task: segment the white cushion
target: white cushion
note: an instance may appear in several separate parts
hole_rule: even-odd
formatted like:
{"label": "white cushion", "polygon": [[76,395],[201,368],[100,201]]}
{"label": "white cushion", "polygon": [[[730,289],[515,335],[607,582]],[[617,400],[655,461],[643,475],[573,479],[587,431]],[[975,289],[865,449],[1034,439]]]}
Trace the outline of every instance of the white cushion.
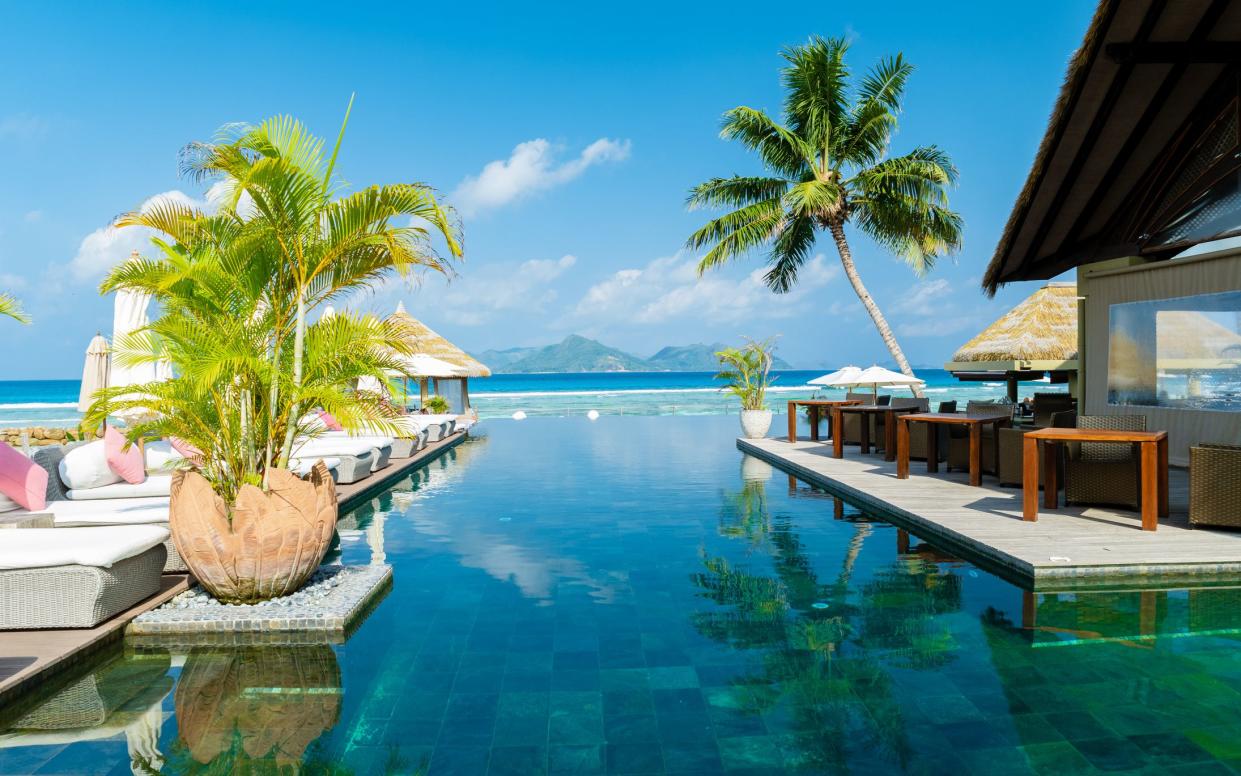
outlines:
{"label": "white cushion", "polygon": [[44,511],[53,515],[54,525],[58,527],[146,524],[167,524],[169,520],[169,497],[153,498],[130,498],[78,501],[50,501]]}
{"label": "white cushion", "polygon": [[121,477],[113,472],[108,465],[103,439],[70,449],[59,463],[58,469],[61,480],[68,489],[87,489],[100,487],[123,481]]}
{"label": "white cushion", "polygon": [[303,458],[294,458],[290,459],[290,470],[299,476],[303,477],[307,475],[316,462],[321,460],[330,471],[335,470],[340,464],[342,460],[338,457],[307,457]]}
{"label": "white cushion", "polygon": [[169,536],[168,528],[152,525],[124,525],[109,527],[26,529],[8,531],[0,545],[0,569],[42,568],[71,565],[109,567],[117,562],[140,554],[166,541]]}
{"label": "white cushion", "polygon": [[166,497],[170,495],[171,474],[151,474],[141,483],[133,484],[121,482],[90,489],[69,489],[66,494],[67,499],[78,501],[91,500],[102,500],[156,497]]}
{"label": "white cushion", "polygon": [[10,512],[22,508],[21,505],[15,502],[7,496],[0,492],[0,513]]}
{"label": "white cushion", "polygon": [[145,468],[148,473],[156,473],[169,472],[184,460],[184,456],[172,447],[171,443],[166,440],[158,440],[144,445]]}
{"label": "white cushion", "polygon": [[301,459],[310,458],[318,456],[332,456],[336,457],[347,456],[361,457],[369,454],[375,447],[380,446],[370,441],[345,438],[312,439],[307,441],[299,447],[295,447],[294,456]]}

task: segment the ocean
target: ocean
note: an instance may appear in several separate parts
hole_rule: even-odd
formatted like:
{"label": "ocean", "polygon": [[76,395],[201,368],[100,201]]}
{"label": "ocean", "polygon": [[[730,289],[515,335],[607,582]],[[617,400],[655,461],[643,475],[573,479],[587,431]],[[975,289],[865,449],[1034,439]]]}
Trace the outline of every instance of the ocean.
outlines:
{"label": "ocean", "polygon": [[[483,419],[508,418],[520,410],[529,416],[581,416],[594,409],[602,415],[690,415],[731,414],[737,411],[736,400],[721,391],[711,372],[654,372],[648,373],[509,374],[470,380],[471,403]],[[82,416],[75,410],[80,384],[78,380],[42,380],[34,381],[0,381],[0,427],[44,426],[53,427],[75,427]],[[933,404],[953,398],[959,401],[999,399],[1006,394],[1003,382],[961,382],[941,369],[921,369],[916,374],[927,382],[925,392]],[[843,390],[818,389],[806,385],[807,381],[826,373],[822,370],[789,370],[774,372],[775,382],[769,393],[768,404],[780,413],[789,399],[817,396],[829,398],[843,396]],[[1030,381],[1019,386],[1022,398],[1036,391],[1065,390],[1065,386]],[[898,396],[908,395],[907,388],[893,388],[890,392]]]}

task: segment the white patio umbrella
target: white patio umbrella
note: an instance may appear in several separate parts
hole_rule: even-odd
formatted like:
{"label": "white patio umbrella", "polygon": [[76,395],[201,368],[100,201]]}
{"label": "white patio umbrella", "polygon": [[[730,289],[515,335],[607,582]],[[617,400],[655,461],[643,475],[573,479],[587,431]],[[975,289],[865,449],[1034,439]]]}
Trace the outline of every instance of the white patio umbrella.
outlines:
{"label": "white patio umbrella", "polygon": [[859,384],[855,378],[864,371],[856,366],[849,365],[829,374],[810,380],[808,384],[817,386],[840,387],[851,387]]}
{"label": "white patio umbrella", "polygon": [[911,387],[923,385],[925,381],[875,365],[860,372],[856,377],[856,386],[869,386],[876,395],[879,387],[906,386]]}
{"label": "white patio umbrella", "polygon": [[[112,343],[114,348],[125,337],[147,326],[149,322],[147,309],[151,300],[150,295],[128,290],[117,291],[114,303],[114,317]],[[155,363],[148,363],[126,366],[113,362],[109,378],[109,385],[115,387],[152,382],[156,380],[158,371]]]}
{"label": "white patio umbrella", "polygon": [[108,385],[109,377],[109,349],[107,340],[98,332],[90,342],[86,351],[86,356],[79,396],[78,411],[85,413],[93,402],[95,393]]}

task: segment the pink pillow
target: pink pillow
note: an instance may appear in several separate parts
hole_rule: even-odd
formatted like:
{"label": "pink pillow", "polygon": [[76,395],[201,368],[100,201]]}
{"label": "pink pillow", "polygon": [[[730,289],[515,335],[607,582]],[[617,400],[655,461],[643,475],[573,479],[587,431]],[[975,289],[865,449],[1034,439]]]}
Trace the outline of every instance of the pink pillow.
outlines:
{"label": "pink pillow", "polygon": [[343,426],[331,414],[326,411],[319,411],[319,416],[321,420],[329,431],[343,431]]}
{"label": "pink pillow", "polygon": [[6,443],[0,442],[0,492],[27,510],[36,511],[46,508],[46,494],[48,482],[48,472],[40,466]]}
{"label": "pink pillow", "polygon": [[202,451],[193,445],[183,440],[176,437],[169,437],[170,446],[184,457],[192,462],[199,463],[202,458]]}
{"label": "pink pillow", "polygon": [[126,482],[132,484],[142,483],[145,479],[145,464],[142,450],[135,444],[124,450],[126,439],[119,431],[109,425],[105,430],[104,438],[105,456],[109,468]]}

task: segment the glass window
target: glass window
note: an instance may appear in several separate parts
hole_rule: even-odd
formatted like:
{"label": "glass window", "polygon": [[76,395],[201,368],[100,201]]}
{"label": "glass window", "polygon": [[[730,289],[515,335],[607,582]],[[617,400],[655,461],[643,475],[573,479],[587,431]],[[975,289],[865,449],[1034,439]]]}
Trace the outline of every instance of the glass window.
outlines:
{"label": "glass window", "polygon": [[1241,290],[1171,299],[1135,302],[1111,305],[1109,313],[1108,404],[1171,407],[1200,410],[1241,411]]}

